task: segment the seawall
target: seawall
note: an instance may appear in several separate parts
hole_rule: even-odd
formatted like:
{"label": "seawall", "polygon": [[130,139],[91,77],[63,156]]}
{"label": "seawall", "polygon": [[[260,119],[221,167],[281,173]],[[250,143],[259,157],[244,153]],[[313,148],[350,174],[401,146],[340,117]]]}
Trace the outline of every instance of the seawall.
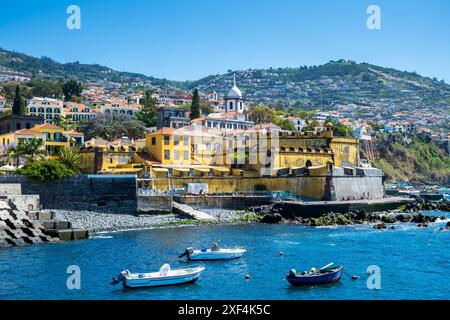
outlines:
{"label": "seawall", "polygon": [[53,181],[42,183],[38,181],[29,179],[25,176],[19,175],[4,175],[0,177],[0,183],[20,183],[23,195],[39,195],[41,204],[44,209],[79,210],[97,211],[111,213],[136,214],[137,205],[136,188],[136,177],[133,175],[80,175],[63,180]]}
{"label": "seawall", "polygon": [[301,202],[293,201],[281,201],[274,204],[274,210],[280,213],[283,217],[288,218],[302,217],[303,218],[319,217],[324,214],[331,212],[340,213],[345,213],[356,210],[363,210],[367,212],[374,212],[392,210],[400,208],[408,203],[414,202],[414,199],[406,198],[394,197],[392,198],[387,198],[371,200],[334,201]]}

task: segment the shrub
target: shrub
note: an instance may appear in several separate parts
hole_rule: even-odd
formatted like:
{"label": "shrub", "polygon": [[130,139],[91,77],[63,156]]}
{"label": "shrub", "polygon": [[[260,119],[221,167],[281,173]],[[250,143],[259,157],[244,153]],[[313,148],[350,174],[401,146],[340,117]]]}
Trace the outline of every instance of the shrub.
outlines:
{"label": "shrub", "polygon": [[74,171],[68,168],[62,163],[58,161],[54,160],[46,160],[42,161],[34,162],[29,162],[22,168],[17,171],[17,173],[25,175],[32,179],[41,181],[42,182],[57,180],[67,178],[75,175]]}

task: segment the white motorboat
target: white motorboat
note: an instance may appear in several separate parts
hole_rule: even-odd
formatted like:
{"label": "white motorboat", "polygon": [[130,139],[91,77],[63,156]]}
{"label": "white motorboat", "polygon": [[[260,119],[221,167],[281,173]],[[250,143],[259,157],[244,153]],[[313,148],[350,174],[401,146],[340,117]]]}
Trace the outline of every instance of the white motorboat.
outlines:
{"label": "white motorboat", "polygon": [[198,261],[226,260],[236,259],[241,257],[247,250],[243,248],[238,247],[234,248],[219,248],[218,243],[213,243],[212,247],[210,248],[199,250],[195,250],[192,248],[187,248],[184,253],[180,254],[180,258],[186,256],[189,260]]}
{"label": "white motorboat", "polygon": [[165,263],[158,272],[144,273],[131,273],[127,270],[122,271],[117,278],[113,278],[112,284],[117,284],[121,282],[125,288],[135,288],[150,287],[174,285],[192,283],[198,280],[200,276],[205,269],[206,268],[202,266],[184,269],[171,270],[170,265]]}

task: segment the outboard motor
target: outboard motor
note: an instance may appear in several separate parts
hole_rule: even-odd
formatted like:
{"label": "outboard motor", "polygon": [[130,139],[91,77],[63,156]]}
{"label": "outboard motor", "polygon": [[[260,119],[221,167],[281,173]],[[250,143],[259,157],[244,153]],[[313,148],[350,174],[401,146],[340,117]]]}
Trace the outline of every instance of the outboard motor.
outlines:
{"label": "outboard motor", "polygon": [[122,271],[117,277],[113,277],[112,280],[111,285],[116,285],[123,281],[124,279],[124,275],[130,272],[127,269],[126,271]]}
{"label": "outboard motor", "polygon": [[185,256],[189,257],[189,254],[190,256],[193,252],[193,249],[190,247],[186,249],[185,252],[179,255],[179,258],[181,258]]}
{"label": "outboard motor", "polygon": [[289,272],[288,277],[295,277],[297,273],[295,269],[291,269]]}

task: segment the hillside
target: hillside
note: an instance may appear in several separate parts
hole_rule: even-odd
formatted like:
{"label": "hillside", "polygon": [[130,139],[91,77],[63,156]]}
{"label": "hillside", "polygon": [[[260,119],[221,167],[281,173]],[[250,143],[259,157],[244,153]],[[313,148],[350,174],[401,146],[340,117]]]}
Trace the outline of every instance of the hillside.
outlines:
{"label": "hillside", "polygon": [[60,80],[74,78],[80,81],[87,82],[91,81],[96,82],[105,81],[123,83],[132,83],[147,82],[156,86],[165,85],[169,85],[173,82],[163,79],[159,79],[136,73],[124,72],[117,71],[97,64],[83,64],[78,62],[66,63],[62,64],[55,61],[48,57],[37,58],[21,53],[10,51],[0,48],[0,71],[8,71],[21,72],[33,78],[33,76],[47,78],[54,80]]}
{"label": "hillside", "polygon": [[393,135],[379,134],[374,138],[375,152],[375,156],[374,165],[384,171],[390,181],[411,181],[416,182],[447,185],[450,184],[450,158],[446,156],[444,151],[428,138],[415,135],[409,138],[399,135]]}
{"label": "hillside", "polygon": [[[352,61],[341,60],[330,62],[320,66],[258,70],[236,71],[238,85],[247,99],[253,102],[268,104],[274,106],[289,106],[295,109],[319,109],[323,110],[338,109],[344,112],[351,112],[361,117],[372,118],[376,116],[380,119],[390,116],[395,113],[419,111],[421,113],[440,114],[444,120],[450,112],[450,86],[443,81],[423,77],[415,73],[405,72],[364,63],[356,63]],[[188,89],[197,87],[204,92],[214,91],[221,93],[226,92],[232,82],[233,72],[222,75],[210,76],[194,82],[185,83]],[[417,119],[424,119],[421,115]]]}
{"label": "hillside", "polygon": [[413,72],[406,72],[365,63],[342,60],[334,61],[318,66],[291,68],[250,69],[209,76],[196,81],[188,81],[180,82],[146,76],[141,74],[116,71],[103,66],[84,64],[77,62],[61,64],[47,57],[37,58],[23,54],[0,49],[0,71],[5,70],[23,72],[29,75],[57,79],[75,78],[81,81],[90,81],[97,82],[104,81],[170,88],[190,91],[195,88],[206,94],[214,90],[222,96],[227,92],[232,84],[234,74],[246,100],[255,104],[263,104],[288,110],[294,114],[299,110],[339,110],[342,115],[371,120],[399,120],[412,122],[425,127],[450,129],[450,86],[443,81],[423,77]]}

